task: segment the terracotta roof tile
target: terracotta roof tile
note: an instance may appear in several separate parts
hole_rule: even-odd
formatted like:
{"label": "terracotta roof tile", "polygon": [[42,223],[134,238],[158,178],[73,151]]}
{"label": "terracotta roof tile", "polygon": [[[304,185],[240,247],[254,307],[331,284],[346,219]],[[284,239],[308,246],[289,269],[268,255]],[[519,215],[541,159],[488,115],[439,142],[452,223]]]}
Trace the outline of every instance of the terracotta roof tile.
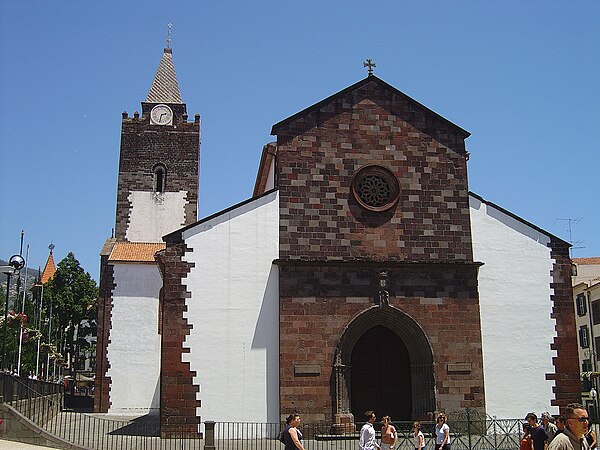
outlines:
{"label": "terracotta roof tile", "polygon": [[125,262],[148,263],[155,263],[154,257],[155,253],[166,248],[165,243],[142,243],[120,242],[116,242],[107,261],[114,262]]}
{"label": "terracotta roof tile", "polygon": [[572,261],[577,264],[586,265],[596,265],[596,264],[600,265],[600,257],[586,257],[584,258],[573,258]]}
{"label": "terracotta roof tile", "polygon": [[54,275],[56,271],[56,267],[53,256],[52,252],[50,252],[45,266],[41,276],[41,283],[43,284],[49,281]]}

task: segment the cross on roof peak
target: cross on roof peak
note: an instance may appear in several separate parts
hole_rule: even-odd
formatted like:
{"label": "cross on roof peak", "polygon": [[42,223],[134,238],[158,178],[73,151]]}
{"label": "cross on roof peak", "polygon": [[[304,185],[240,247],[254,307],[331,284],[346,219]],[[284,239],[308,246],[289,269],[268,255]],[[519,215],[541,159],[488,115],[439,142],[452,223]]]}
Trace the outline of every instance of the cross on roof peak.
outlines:
{"label": "cross on roof peak", "polygon": [[375,62],[371,59],[365,59],[367,60],[363,63],[363,67],[367,67],[368,69],[368,75],[371,76],[373,75],[373,67],[377,67],[376,66]]}
{"label": "cross on roof peak", "polygon": [[171,37],[172,27],[172,23],[168,23],[168,36],[166,41],[167,47],[167,48],[171,48]]}

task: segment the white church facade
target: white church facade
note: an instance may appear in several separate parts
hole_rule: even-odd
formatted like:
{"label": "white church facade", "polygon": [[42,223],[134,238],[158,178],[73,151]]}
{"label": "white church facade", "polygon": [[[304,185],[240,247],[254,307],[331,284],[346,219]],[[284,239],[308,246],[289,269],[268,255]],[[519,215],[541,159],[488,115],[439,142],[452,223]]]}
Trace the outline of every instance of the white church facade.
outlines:
{"label": "white church facade", "polygon": [[[183,429],[194,432],[202,420],[279,423],[288,413],[299,410],[305,421],[344,423],[368,407],[399,420],[422,419],[432,412],[470,408],[499,417],[520,417],[531,410],[558,413],[560,407],[580,398],[568,243],[467,190],[466,132],[373,75],[273,126],[278,141],[265,145],[252,197],[219,213],[197,221],[199,117],[188,123],[185,103],[181,101],[170,49],[166,49],[141,115],[123,118],[115,236],[107,240],[102,252],[95,410],[118,414],[160,413],[162,434]],[[394,353],[381,352],[372,343],[388,342]],[[369,380],[367,367],[378,374]]]}

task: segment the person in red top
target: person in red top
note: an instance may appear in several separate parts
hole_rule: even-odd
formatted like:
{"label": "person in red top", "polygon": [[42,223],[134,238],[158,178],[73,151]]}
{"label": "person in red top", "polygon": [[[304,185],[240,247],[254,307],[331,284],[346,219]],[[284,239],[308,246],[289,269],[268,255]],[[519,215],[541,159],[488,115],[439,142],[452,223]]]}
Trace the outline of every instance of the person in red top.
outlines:
{"label": "person in red top", "polygon": [[383,425],[381,431],[381,450],[392,450],[395,446],[397,437],[397,433],[395,427],[391,423],[391,416],[384,416],[382,419]]}
{"label": "person in red top", "polygon": [[531,427],[529,424],[525,423],[524,425],[523,423],[523,431],[524,433],[521,439],[520,444],[520,450],[532,450],[533,448],[531,437]]}

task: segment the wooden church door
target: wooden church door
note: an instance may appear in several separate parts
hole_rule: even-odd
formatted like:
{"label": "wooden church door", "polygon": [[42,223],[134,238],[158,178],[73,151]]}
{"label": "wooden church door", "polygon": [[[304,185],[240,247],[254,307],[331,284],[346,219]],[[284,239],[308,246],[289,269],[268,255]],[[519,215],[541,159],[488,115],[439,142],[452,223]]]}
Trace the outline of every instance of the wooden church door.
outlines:
{"label": "wooden church door", "polygon": [[410,362],[410,356],[404,344],[398,335],[386,327],[378,325],[365,332],[356,343],[352,352],[351,361],[351,410],[357,423],[363,422],[365,410],[374,410],[379,421],[383,415],[390,415],[394,421],[405,420],[412,420],[412,392]]}

